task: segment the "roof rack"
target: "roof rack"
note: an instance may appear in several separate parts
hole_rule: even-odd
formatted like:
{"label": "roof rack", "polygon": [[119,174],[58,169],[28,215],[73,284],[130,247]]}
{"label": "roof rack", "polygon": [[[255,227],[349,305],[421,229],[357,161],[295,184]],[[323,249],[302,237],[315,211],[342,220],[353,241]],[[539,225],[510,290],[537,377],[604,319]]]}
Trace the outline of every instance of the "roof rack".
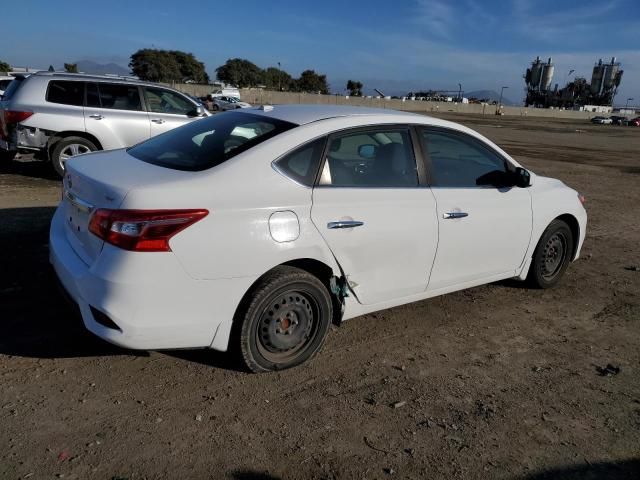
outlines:
{"label": "roof rack", "polygon": [[80,73],[60,72],[40,71],[35,73],[35,75],[48,76],[66,76],[86,78],[115,79],[131,81],[141,81],[139,77],[133,76],[129,76],[114,74],[96,74]]}

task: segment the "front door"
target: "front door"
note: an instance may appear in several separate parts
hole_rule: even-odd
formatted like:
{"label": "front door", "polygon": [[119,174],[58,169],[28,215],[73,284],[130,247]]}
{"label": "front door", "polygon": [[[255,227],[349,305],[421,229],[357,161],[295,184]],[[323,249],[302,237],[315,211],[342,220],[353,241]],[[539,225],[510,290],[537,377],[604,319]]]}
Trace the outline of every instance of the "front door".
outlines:
{"label": "front door", "polygon": [[319,183],[313,190],[312,220],[331,249],[359,302],[363,304],[373,304],[407,296],[425,291],[437,246],[437,221],[433,193],[419,181],[410,129],[383,127],[353,131],[330,136]]}
{"label": "front door", "polygon": [[430,291],[457,286],[463,287],[468,283],[499,276],[510,277],[522,265],[529,243],[532,230],[532,216],[531,197],[528,189],[509,186],[510,171],[514,169],[501,154],[485,143],[465,133],[443,129],[425,129],[421,133],[425,150],[430,167],[430,181],[437,205],[437,216],[439,224],[439,236],[438,249],[429,285]]}

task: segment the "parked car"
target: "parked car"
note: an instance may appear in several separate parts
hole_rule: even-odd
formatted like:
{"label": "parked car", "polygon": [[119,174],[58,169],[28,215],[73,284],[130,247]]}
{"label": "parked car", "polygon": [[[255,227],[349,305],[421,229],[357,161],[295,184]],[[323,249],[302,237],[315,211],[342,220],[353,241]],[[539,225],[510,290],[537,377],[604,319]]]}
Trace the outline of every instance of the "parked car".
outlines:
{"label": "parked car", "polygon": [[222,88],[219,88],[211,92],[211,97],[219,97],[223,96],[234,97],[240,100],[241,96],[239,89],[235,87],[226,87]]}
{"label": "parked car", "polygon": [[79,306],[86,328],[101,338],[124,347],[138,349],[202,348],[239,351],[248,369],[258,372],[288,368],[308,360],[321,346],[332,322],[507,278],[526,280],[535,288],[550,288],[560,280],[569,264],[579,256],[588,220],[581,195],[558,180],[530,173],[494,143],[469,128],[440,119],[389,110],[352,107],[290,105],[231,111],[189,124],[125,150],[98,152],[71,159],[63,182],[63,198],[53,217],[50,234],[50,258],[61,284]]}
{"label": "parked car", "polygon": [[612,119],[608,117],[598,116],[591,118],[591,123],[598,124],[612,124]]}
{"label": "parked car", "polygon": [[636,117],[636,118],[629,120],[628,119],[627,125],[629,126],[633,126],[637,127],[640,126],[640,117]]}
{"label": "parked car", "polygon": [[612,124],[617,125],[627,125],[628,119],[627,117],[623,116],[611,116],[610,118],[612,122]]}
{"label": "parked car", "polygon": [[243,102],[235,97],[222,96],[218,97],[212,97],[212,110],[217,111],[224,111],[237,109],[244,108],[250,108],[252,107],[249,103]]}
{"label": "parked car", "polygon": [[181,92],[153,83],[132,80],[128,77],[98,76],[63,73],[39,72],[24,78],[16,78],[11,84],[0,104],[0,157],[11,159],[19,150],[36,153],[39,158],[50,161],[62,177],[66,160],[72,156],[98,150],[106,150],[127,147],[209,114],[203,107]]}

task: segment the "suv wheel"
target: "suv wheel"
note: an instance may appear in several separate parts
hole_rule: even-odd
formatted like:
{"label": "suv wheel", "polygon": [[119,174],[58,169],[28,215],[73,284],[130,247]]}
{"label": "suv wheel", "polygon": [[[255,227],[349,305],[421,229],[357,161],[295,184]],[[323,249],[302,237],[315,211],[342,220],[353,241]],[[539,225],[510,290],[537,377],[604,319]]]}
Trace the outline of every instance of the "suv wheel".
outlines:
{"label": "suv wheel", "polygon": [[88,153],[98,150],[97,146],[85,138],[72,136],[73,137],[67,137],[55,144],[51,154],[51,161],[56,172],[62,177],[65,171],[64,164],[70,158],[77,155]]}

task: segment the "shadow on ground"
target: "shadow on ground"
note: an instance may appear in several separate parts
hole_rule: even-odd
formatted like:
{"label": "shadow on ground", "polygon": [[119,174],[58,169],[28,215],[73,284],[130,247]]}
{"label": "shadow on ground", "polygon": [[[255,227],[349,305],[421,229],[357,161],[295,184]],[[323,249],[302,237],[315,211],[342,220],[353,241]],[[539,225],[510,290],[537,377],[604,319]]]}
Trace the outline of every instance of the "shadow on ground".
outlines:
{"label": "shadow on ground", "polygon": [[50,162],[44,161],[33,160],[31,154],[23,157],[22,158],[10,161],[4,161],[0,162],[0,174],[19,175],[19,176],[59,181],[60,178],[53,168]]}
{"label": "shadow on ground", "polygon": [[[50,221],[56,208],[50,207],[0,209],[0,278],[0,328],[3,333],[0,337],[0,354],[37,358],[62,358],[116,355],[149,356],[148,352],[122,349],[103,341],[86,330],[76,306],[69,302],[62,293],[54,272],[49,262],[48,236]],[[207,349],[164,351],[168,356],[217,368],[242,371],[236,356]]]}
{"label": "shadow on ground", "polygon": [[48,234],[50,221],[55,209],[51,207],[0,209],[0,278],[0,327],[3,333],[0,337],[0,354],[40,358],[50,358],[132,354],[100,340],[85,330],[78,313],[65,300],[58,289],[56,279],[48,260]]}
{"label": "shadow on ground", "polygon": [[636,480],[640,479],[640,459],[633,459],[619,462],[605,462],[584,464],[579,466],[570,466],[546,470],[521,478],[521,480]]}

